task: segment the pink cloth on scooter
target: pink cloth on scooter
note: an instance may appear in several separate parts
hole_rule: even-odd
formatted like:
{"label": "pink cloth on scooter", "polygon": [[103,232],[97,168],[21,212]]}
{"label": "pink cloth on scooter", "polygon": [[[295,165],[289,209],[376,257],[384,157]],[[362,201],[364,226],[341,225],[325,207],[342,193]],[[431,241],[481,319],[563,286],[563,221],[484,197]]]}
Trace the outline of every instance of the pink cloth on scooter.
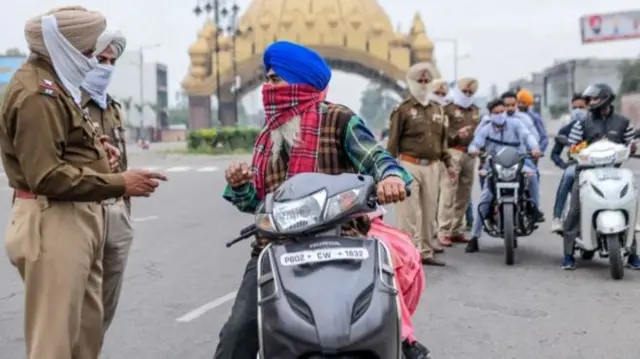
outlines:
{"label": "pink cloth on scooter", "polygon": [[411,242],[411,238],[409,234],[384,223],[380,216],[371,219],[371,228],[368,235],[377,239],[385,243],[390,250],[397,283],[402,322],[402,339],[407,339],[411,342],[416,341],[415,333],[412,321],[412,317],[418,306],[420,298],[426,284],[425,276],[421,262],[420,253]]}

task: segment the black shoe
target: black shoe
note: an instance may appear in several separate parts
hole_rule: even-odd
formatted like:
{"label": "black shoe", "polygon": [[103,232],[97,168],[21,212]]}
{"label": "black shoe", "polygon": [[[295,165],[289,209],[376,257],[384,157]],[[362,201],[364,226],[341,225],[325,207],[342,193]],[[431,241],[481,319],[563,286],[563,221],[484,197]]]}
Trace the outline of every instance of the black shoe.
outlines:
{"label": "black shoe", "polygon": [[536,209],[534,213],[534,218],[536,223],[540,223],[545,222],[545,220],[544,213],[539,210]]}
{"label": "black shoe", "polygon": [[417,341],[412,343],[406,341],[402,341],[402,349],[405,359],[430,359],[430,353],[428,349]]}
{"label": "black shoe", "polygon": [[478,237],[472,237],[469,242],[468,242],[466,247],[465,250],[466,253],[474,253],[479,251]]}

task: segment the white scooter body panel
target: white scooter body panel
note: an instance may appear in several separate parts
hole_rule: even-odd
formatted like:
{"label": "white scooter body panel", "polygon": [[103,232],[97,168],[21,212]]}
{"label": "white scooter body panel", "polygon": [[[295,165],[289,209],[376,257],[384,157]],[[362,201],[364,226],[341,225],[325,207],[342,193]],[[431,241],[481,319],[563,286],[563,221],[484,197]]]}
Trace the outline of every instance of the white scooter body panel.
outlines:
{"label": "white scooter body panel", "polygon": [[605,234],[626,233],[626,240],[625,247],[630,247],[634,237],[637,207],[637,190],[633,172],[628,169],[608,167],[607,168],[585,169],[579,172],[581,215],[581,236],[576,241],[579,247],[588,251],[592,251],[598,249],[597,233]]}

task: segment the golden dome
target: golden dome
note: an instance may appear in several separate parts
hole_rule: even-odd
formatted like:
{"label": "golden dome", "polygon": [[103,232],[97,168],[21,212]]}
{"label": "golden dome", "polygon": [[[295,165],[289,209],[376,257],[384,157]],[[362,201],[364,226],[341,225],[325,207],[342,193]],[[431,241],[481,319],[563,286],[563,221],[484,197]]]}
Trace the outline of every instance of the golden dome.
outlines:
{"label": "golden dome", "polygon": [[299,21],[306,26],[312,26],[322,23],[328,23],[332,26],[341,26],[345,28],[355,28],[359,31],[370,32],[378,34],[386,33],[393,34],[394,30],[391,22],[387,14],[377,0],[341,1],[327,1],[275,0],[253,0],[240,20],[240,24],[244,26],[251,26],[255,29],[277,31],[272,27],[277,24],[281,26],[291,26]]}
{"label": "golden dome", "polygon": [[434,46],[434,43],[430,40],[423,34],[419,34],[416,38],[412,45],[414,45],[412,47],[417,50],[433,50]]}

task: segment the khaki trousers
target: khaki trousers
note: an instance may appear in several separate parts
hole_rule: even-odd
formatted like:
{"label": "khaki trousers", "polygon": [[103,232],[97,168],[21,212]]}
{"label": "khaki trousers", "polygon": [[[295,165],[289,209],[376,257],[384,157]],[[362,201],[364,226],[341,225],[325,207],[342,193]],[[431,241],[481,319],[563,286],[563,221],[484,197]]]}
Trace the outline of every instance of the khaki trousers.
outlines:
{"label": "khaki trousers", "polygon": [[68,202],[50,201],[43,197],[35,199],[15,199],[6,233],[5,248],[11,263],[16,266],[24,283],[25,293],[25,334],[27,359],[97,359],[100,351],[103,329],[102,280],[103,270],[102,266],[104,242],[104,217],[102,205],[94,202]]}
{"label": "khaki trousers", "polygon": [[465,152],[455,149],[448,149],[451,156],[451,165],[459,175],[453,183],[448,176],[442,176],[441,185],[441,189],[438,214],[439,235],[445,237],[463,235],[465,228],[464,218],[468,204],[471,198],[475,168],[475,160]]}
{"label": "khaki trousers", "polygon": [[133,229],[131,219],[124,201],[120,199],[105,206],[105,217],[106,237],[103,264],[104,269],[103,282],[103,287],[104,325],[103,329],[105,334],[111,324],[115,314],[121,292],[125,269],[133,239]]}
{"label": "khaki trousers", "polygon": [[412,175],[414,180],[411,186],[412,195],[404,201],[397,204],[397,224],[399,228],[411,234],[414,244],[419,250],[423,258],[431,258],[434,254],[434,248],[438,245],[434,243],[434,223],[436,215],[438,196],[438,189],[441,171],[439,162],[434,162],[427,166],[416,165],[405,161],[400,161],[402,166]]}

